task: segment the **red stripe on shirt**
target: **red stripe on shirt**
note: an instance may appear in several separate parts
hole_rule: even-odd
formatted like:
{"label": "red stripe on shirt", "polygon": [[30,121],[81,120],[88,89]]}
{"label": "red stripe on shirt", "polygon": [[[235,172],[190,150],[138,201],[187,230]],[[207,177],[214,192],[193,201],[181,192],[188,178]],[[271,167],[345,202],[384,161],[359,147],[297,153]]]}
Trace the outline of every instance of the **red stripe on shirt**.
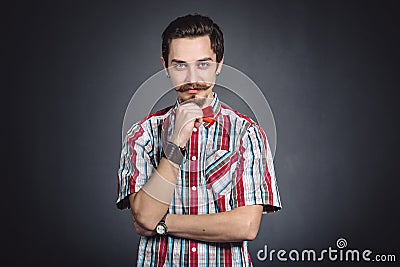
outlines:
{"label": "red stripe on shirt", "polygon": [[[267,164],[266,168],[264,172],[264,179],[268,186],[267,185],[268,193],[268,198],[269,204],[273,205],[273,190],[271,184],[271,178],[269,170],[269,168],[267,160],[266,159]],[[267,156],[268,151],[267,146],[267,138],[263,130],[262,129],[258,129],[261,134],[263,141],[263,148],[265,152],[266,156],[265,154],[266,158]]]}
{"label": "red stripe on shirt", "polygon": [[134,193],[135,191],[136,180],[139,175],[139,170],[135,167],[136,165],[136,161],[137,153],[135,149],[134,148],[136,140],[142,135],[144,131],[142,127],[139,127],[139,130],[135,132],[135,134],[128,139],[128,145],[131,147],[132,151],[131,159],[130,160],[132,161],[133,171],[132,175],[129,177],[130,191],[129,193]]}

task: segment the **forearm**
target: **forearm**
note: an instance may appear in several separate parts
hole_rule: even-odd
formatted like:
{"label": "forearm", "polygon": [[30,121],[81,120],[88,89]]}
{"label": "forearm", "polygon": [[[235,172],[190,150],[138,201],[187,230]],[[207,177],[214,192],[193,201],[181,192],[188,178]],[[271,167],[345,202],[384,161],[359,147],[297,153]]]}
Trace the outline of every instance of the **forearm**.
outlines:
{"label": "forearm", "polygon": [[[168,157],[170,151],[171,162],[163,157],[158,166],[156,175],[160,175],[158,177],[152,176],[148,182],[135,194],[130,196],[130,203],[134,218],[138,223],[149,230],[154,230],[157,224],[166,213],[170,204],[174,191],[178,175],[179,168],[172,163],[177,161],[181,155],[173,154],[176,153],[181,153],[177,147],[184,147],[192,134],[194,127],[198,128],[200,126],[203,113],[199,106],[194,103],[181,104],[176,111],[175,120],[175,127],[173,135],[171,137],[171,143],[174,144],[169,151],[164,151]],[[161,194],[162,198],[158,198],[151,194],[151,191]],[[168,182],[164,183],[166,179]]]}
{"label": "forearm", "polygon": [[168,227],[168,233],[173,236],[210,242],[240,242],[246,240],[253,240],[257,235],[260,223],[262,211],[262,206],[258,205],[241,207],[230,211],[213,214],[197,215],[184,215],[168,214],[166,218],[166,224]]}
{"label": "forearm", "polygon": [[[136,194],[130,196],[131,210],[135,220],[144,227],[149,230],[153,230],[157,224],[167,212],[170,204],[162,199],[150,194],[146,192],[145,188],[141,188]],[[176,183],[179,169],[171,164],[167,159],[163,157],[160,161],[157,170],[158,174],[170,184],[169,186],[174,186]],[[165,190],[167,194],[173,194],[173,189],[171,190]],[[151,179],[157,174],[153,174],[153,176],[149,179]],[[162,190],[162,188],[158,188]]]}

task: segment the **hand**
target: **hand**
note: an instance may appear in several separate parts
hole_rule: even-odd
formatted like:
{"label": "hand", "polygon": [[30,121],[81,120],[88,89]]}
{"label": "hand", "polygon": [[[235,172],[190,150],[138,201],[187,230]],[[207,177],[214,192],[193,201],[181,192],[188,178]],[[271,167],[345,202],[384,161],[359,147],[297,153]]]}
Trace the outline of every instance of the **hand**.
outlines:
{"label": "hand", "polygon": [[135,231],[138,235],[150,237],[151,236],[157,235],[156,234],[155,230],[154,230],[151,231],[146,229],[136,222],[133,215],[132,216],[133,223],[135,230]]}
{"label": "hand", "polygon": [[190,103],[185,103],[180,105],[176,112],[175,123],[175,127],[173,135],[171,141],[180,147],[184,147],[187,142],[190,138],[194,127],[199,128],[202,122],[203,113],[200,107],[196,104],[192,102],[188,102]]}

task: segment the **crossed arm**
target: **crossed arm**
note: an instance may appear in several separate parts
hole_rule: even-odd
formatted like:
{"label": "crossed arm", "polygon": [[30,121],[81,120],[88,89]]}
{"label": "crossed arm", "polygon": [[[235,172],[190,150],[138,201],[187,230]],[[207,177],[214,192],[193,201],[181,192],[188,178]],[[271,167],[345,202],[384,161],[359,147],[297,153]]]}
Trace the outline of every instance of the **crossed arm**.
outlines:
{"label": "crossed arm", "polygon": [[[165,221],[170,235],[183,238],[212,242],[239,242],[245,240],[253,240],[257,235],[261,219],[263,207],[260,205],[250,205],[236,208],[230,211],[213,214],[195,215],[187,215],[167,214]],[[176,184],[179,172],[179,169],[166,158],[162,157],[157,167],[157,171],[149,179],[152,183],[147,183],[137,192],[129,196],[130,205],[135,227],[137,233],[143,235],[155,235],[154,230],[159,222],[165,215],[169,209],[170,201],[160,201],[148,194],[149,190],[144,190],[145,187],[151,187],[159,189],[160,185],[157,180],[161,177],[172,185]],[[175,187],[166,186],[162,191],[169,196],[173,195]],[[193,129],[193,125],[189,123],[184,127],[189,126],[188,134],[189,138]],[[180,143],[173,135],[172,139],[177,145],[184,146],[185,142]],[[190,121],[185,116],[191,114],[183,112],[183,117],[180,121]]]}
{"label": "crossed arm", "polygon": [[171,214],[167,215],[166,222],[169,232],[173,235],[178,237],[213,242],[239,242],[245,240],[252,240],[256,238],[260,223],[263,207],[260,205],[253,205],[251,206],[247,206],[239,207],[231,211],[212,214],[200,215],[179,215]]}
{"label": "crossed arm", "polygon": [[[263,207],[260,205],[253,205],[240,207],[233,210],[229,211],[212,214],[196,215],[167,214],[165,221],[170,235],[182,238],[213,242],[240,242],[244,240],[254,240],[256,237],[259,229]],[[140,235],[149,236],[155,235],[155,231],[144,227],[141,223],[136,220],[134,213],[132,215],[136,232]],[[132,198],[136,197],[133,194]]]}
{"label": "crossed arm", "polygon": [[[260,205],[241,206],[233,210],[213,214],[195,215],[189,215],[167,214],[165,221],[170,235],[182,238],[192,239],[211,242],[239,242],[245,240],[253,240],[257,235],[259,229],[263,207]],[[131,207],[132,216],[136,232],[141,235],[147,236],[151,236],[155,234],[154,230],[157,224],[167,212],[169,205],[153,198],[141,189],[137,193],[131,194],[129,198]],[[163,157],[157,169],[160,174],[171,182],[176,182],[177,170]]]}

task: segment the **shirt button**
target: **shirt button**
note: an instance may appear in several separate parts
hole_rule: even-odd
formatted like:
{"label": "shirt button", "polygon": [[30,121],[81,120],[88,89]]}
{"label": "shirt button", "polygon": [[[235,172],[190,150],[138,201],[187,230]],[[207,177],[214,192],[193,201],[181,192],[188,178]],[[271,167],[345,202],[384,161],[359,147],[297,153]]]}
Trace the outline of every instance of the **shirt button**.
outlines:
{"label": "shirt button", "polygon": [[197,190],[196,186],[192,186],[192,190],[195,191]]}
{"label": "shirt button", "polygon": [[196,252],[196,248],[194,247],[192,247],[192,252]]}
{"label": "shirt button", "polygon": [[196,156],[192,156],[191,158],[192,160],[196,160]]}
{"label": "shirt button", "polygon": [[193,132],[197,132],[197,128],[194,127],[193,130]]}

